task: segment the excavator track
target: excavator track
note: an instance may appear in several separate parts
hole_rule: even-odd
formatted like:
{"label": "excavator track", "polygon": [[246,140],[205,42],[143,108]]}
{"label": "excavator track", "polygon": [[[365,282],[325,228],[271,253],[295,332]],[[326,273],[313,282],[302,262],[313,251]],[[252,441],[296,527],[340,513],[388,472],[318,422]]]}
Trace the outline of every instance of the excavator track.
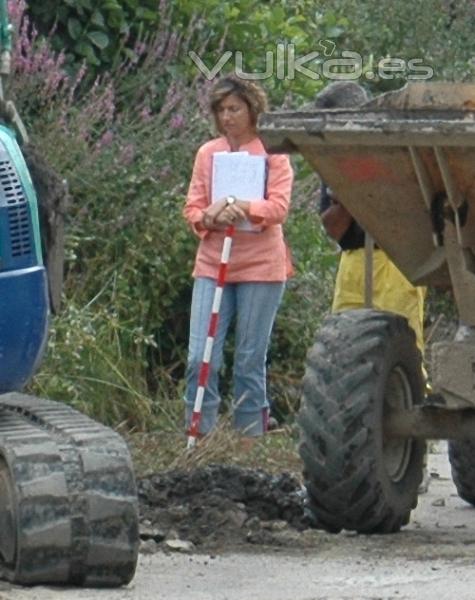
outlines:
{"label": "excavator track", "polygon": [[131,461],[126,444],[118,434],[64,404],[18,393],[0,395],[0,577],[19,584],[58,583],[91,586],[120,586],[128,583],[134,575],[139,546],[137,494]]}

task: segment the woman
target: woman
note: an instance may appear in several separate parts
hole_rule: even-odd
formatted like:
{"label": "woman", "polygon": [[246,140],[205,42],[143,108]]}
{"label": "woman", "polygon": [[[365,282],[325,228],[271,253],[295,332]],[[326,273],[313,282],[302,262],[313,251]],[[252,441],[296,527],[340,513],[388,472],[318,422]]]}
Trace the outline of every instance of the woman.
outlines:
{"label": "woman", "polygon": [[[231,224],[238,225],[246,220],[253,224],[253,231],[236,229],[221,304],[219,323],[211,356],[208,382],[203,401],[200,434],[208,434],[216,424],[220,400],[218,388],[218,373],[222,363],[224,341],[231,322],[235,318],[234,387],[234,401],[233,405],[234,427],[246,437],[255,437],[264,433],[267,427],[268,407],[266,392],[266,358],[268,345],[277,310],[282,297],[286,280],[292,270],[289,252],[283,237],[282,224],[286,219],[289,207],[293,175],[288,157],[284,155],[267,155],[256,131],[257,117],[268,106],[264,91],[254,82],[230,76],[220,80],[211,91],[210,107],[217,129],[221,136],[206,143],[198,150],[183,214],[200,241],[193,270],[194,284],[191,311],[186,394],[186,421],[190,424],[196,393],[200,368],[204,352],[224,237],[224,229]],[[211,203],[211,177],[214,152],[246,151],[252,155],[267,156],[267,177],[265,197],[249,201],[228,197]]]}

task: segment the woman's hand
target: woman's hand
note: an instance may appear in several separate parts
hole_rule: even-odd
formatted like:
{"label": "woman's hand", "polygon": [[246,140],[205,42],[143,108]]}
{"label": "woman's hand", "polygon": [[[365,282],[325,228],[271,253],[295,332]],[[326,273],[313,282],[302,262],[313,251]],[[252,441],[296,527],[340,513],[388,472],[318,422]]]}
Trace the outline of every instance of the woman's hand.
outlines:
{"label": "woman's hand", "polygon": [[204,212],[204,218],[210,219],[215,224],[216,219],[220,213],[226,209],[227,205],[226,200],[225,199],[212,203]]}
{"label": "woman's hand", "polygon": [[212,203],[204,212],[201,223],[204,228],[209,229],[221,229],[227,226],[239,223],[247,218],[246,212],[243,207],[248,205],[248,203],[238,200],[233,204],[229,205],[225,199]]}
{"label": "woman's hand", "polygon": [[215,219],[215,223],[218,225],[225,225],[223,226],[235,225],[241,222],[246,219],[246,213],[236,203],[226,207],[219,213]]}
{"label": "woman's hand", "polygon": [[205,212],[203,215],[202,219],[200,224],[203,229],[214,229],[215,227],[215,222],[213,218]]}
{"label": "woman's hand", "polygon": [[201,222],[201,226],[205,229],[213,230],[214,229],[222,229],[218,225],[216,221],[218,214],[226,208],[226,200],[221,200],[223,201],[216,202],[210,205],[203,213]]}

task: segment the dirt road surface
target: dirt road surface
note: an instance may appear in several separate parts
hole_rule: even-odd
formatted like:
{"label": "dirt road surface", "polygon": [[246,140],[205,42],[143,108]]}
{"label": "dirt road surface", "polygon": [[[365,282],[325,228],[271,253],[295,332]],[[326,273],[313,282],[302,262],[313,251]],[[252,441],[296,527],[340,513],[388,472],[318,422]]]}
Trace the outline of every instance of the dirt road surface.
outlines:
{"label": "dirt road surface", "polygon": [[26,589],[0,582],[0,600],[264,600],[401,600],[405,599],[430,600],[475,600],[475,510],[458,498],[451,480],[445,445],[440,443],[438,453],[430,455],[429,470],[432,474],[429,493],[421,496],[410,525],[399,534],[388,536],[365,536],[346,533],[335,535],[312,531],[296,533],[295,544],[280,546],[252,546],[211,554],[154,553],[141,555],[136,577],[128,587],[116,590],[71,589],[42,586]]}

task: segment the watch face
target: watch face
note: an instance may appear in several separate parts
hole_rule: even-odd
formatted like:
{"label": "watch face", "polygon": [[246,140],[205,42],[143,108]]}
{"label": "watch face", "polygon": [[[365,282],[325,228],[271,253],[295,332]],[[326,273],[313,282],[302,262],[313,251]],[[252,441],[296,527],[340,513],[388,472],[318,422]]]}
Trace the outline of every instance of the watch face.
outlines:
{"label": "watch face", "polygon": [[229,205],[231,205],[235,203],[236,202],[236,198],[233,196],[228,196],[226,199],[226,203]]}

